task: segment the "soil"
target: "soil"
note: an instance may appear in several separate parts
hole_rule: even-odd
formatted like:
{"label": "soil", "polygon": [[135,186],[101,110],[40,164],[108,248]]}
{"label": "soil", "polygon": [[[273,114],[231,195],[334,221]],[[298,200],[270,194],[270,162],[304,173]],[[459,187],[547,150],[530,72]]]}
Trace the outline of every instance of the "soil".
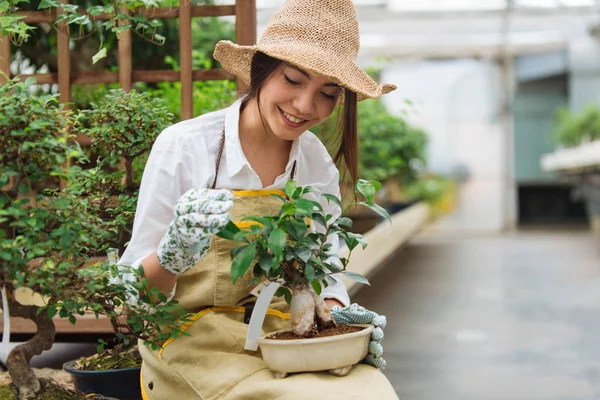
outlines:
{"label": "soil", "polygon": [[[51,380],[40,379],[41,382],[45,389],[45,390],[39,400],[90,400],[84,393],[78,392],[72,388],[58,384],[58,383]],[[0,386],[0,399],[5,400],[17,400],[16,393],[11,383],[8,383]]]}
{"label": "soil", "polygon": [[75,367],[76,368],[81,370],[96,371],[100,371],[131,368],[140,367],[142,363],[142,359],[136,345],[135,347],[123,350],[119,348],[115,348],[107,350],[103,353],[79,360]]}
{"label": "soil", "polygon": [[[332,336],[339,335],[356,332],[363,330],[365,327],[342,325],[336,326],[324,329],[319,329],[315,335],[311,338],[316,338]],[[290,340],[307,339],[306,337],[298,336],[293,333],[294,332],[288,331],[290,332],[281,332],[271,336],[266,337],[266,339],[281,340]]]}

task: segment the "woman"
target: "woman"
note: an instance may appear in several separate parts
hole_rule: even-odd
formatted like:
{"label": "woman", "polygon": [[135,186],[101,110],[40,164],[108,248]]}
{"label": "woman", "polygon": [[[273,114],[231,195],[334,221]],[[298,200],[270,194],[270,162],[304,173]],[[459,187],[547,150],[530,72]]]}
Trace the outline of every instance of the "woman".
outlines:
{"label": "woman", "polygon": [[[328,118],[338,104],[344,104],[341,144],[335,160],[343,159],[352,178],[357,179],[357,161],[356,102],[365,98],[375,98],[394,89],[393,85],[378,85],[355,64],[359,44],[356,14],[351,0],[289,0],[272,18],[258,46],[239,46],[227,41],[218,42],[214,54],[226,70],[236,75],[250,86],[247,95],[228,108],[177,124],[163,131],[154,145],[144,173],[132,239],[120,263],[143,268],[144,276],[155,286],[174,297],[194,317],[186,336],[168,341],[156,352],[140,344],[143,359],[142,386],[145,399],[316,399],[397,399],[390,384],[377,367],[383,367],[380,351],[365,360],[373,365],[356,365],[347,376],[339,377],[324,373],[294,374],[284,379],[276,379],[258,353],[243,350],[253,298],[248,287],[249,275],[232,284],[229,276],[231,243],[214,236],[229,220],[240,221],[244,216],[274,214],[282,204],[270,193],[283,188],[288,179],[295,179],[300,186],[310,185],[317,189],[315,200],[320,193],[339,194],[339,172],[322,143],[308,130]],[[338,283],[323,290],[321,295],[330,307],[336,307],[341,319],[377,315],[368,311],[345,308],[350,302],[345,287],[338,278]],[[273,300],[263,327],[265,332],[289,328],[289,308],[282,298]],[[338,216],[340,211],[328,204],[323,204],[327,212]]]}

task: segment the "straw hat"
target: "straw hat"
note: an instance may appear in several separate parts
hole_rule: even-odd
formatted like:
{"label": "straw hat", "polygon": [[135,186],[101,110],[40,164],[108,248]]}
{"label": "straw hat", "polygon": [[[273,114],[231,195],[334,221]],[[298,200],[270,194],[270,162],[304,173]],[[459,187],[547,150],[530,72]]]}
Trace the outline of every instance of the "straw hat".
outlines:
{"label": "straw hat", "polygon": [[396,86],[388,84],[378,84],[365,73],[355,62],[359,48],[359,30],[356,12],[351,0],[288,0],[272,17],[258,44],[251,46],[238,45],[228,41],[219,41],[215,47],[214,56],[227,71],[237,76],[246,84],[250,85],[250,69],[252,57],[257,50],[272,57],[288,62],[308,71],[328,77],[340,85],[357,93],[359,101],[368,98],[376,98],[395,89]]}

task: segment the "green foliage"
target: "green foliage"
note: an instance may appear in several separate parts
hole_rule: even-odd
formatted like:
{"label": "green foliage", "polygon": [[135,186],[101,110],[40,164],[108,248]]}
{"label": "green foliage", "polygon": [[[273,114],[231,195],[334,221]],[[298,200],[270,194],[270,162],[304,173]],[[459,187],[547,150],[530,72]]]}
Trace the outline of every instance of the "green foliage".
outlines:
{"label": "green foliage", "polygon": [[[106,57],[106,49],[102,44],[104,36],[117,35],[126,30],[131,30],[147,40],[157,44],[165,43],[165,37],[157,33],[162,24],[159,20],[146,17],[142,14],[135,13],[139,7],[155,8],[162,4],[156,0],[127,0],[101,1],[101,4],[92,5],[76,1],[70,4],[64,4],[56,0],[44,0],[33,2],[29,0],[0,0],[0,34],[10,37],[18,46],[28,40],[35,28],[23,22],[19,12],[31,9],[33,4],[38,4],[36,9],[51,12],[57,12],[58,16],[53,24],[56,28],[58,23],[65,22],[71,31],[78,32],[80,38],[87,37],[91,33],[96,33],[100,39],[100,45],[95,56],[96,60]],[[96,20],[95,17],[103,13],[110,17],[105,21]]]}
{"label": "green foliage", "polygon": [[34,95],[34,79],[29,79],[22,84],[16,77],[0,88],[0,147],[2,151],[0,155],[0,188],[8,184],[11,177],[16,178],[16,183],[13,189],[22,193],[31,191],[36,183],[52,181],[56,184],[58,177],[66,178],[67,171],[63,167],[70,157],[80,155],[80,150],[69,131],[71,117],[70,113],[60,106],[56,95],[48,95],[38,96]]}
{"label": "green foliage", "polygon": [[[317,293],[335,281],[329,275],[340,272],[361,283],[369,283],[363,276],[346,270],[350,257],[340,259],[342,265],[337,264],[332,257],[338,255],[331,252],[333,246],[327,241],[336,236],[347,245],[350,252],[358,246],[365,248],[366,244],[361,235],[346,231],[352,224],[350,219],[343,217],[333,218],[332,214],[325,215],[320,203],[306,198],[307,194],[315,191],[311,186],[297,187],[295,181],[288,180],[285,190],[286,198],[276,195],[283,203],[277,216],[250,216],[242,219],[258,223],[247,230],[241,230],[230,222],[218,235],[224,238],[244,243],[231,251],[232,261],[231,276],[234,283],[252,267],[254,278],[252,283],[267,279],[271,281],[282,281],[283,285],[277,295],[284,296],[289,303],[291,299],[290,289],[299,285],[311,284]],[[358,180],[355,191],[366,199],[360,203],[388,219],[389,215],[384,209],[374,203],[374,195],[381,185],[377,182]],[[341,207],[339,198],[327,194],[323,197]],[[310,224],[318,224],[322,229],[314,229]]]}
{"label": "green foliage", "polygon": [[[359,175],[369,180],[384,181],[390,178],[396,179],[402,183],[408,183],[414,181],[426,165],[426,154],[427,136],[425,132],[409,124],[403,119],[393,115],[388,112],[380,99],[363,101],[358,104],[358,124],[360,157],[359,158]],[[335,112],[321,127],[320,134],[328,144],[334,142],[334,125],[340,111]]]}
{"label": "green foliage", "polygon": [[[179,29],[179,21],[173,18],[161,19],[157,7],[179,7],[179,1],[167,0],[98,0],[92,3],[82,0],[70,0],[68,5],[62,4],[57,0],[0,0],[0,33],[9,37],[18,46],[24,47],[26,57],[32,60],[34,65],[40,67],[45,64],[53,68],[55,63],[48,63],[49,55],[56,56],[56,33],[59,21],[65,21],[70,29],[70,36],[75,45],[71,52],[81,57],[75,57],[75,69],[99,71],[107,64],[115,65],[117,56],[117,38],[123,31],[130,30],[136,34],[132,36],[133,63],[140,69],[152,69],[163,68],[162,62],[167,54],[179,59],[178,33]],[[192,26],[192,42],[193,48],[203,52],[210,59],[216,40],[227,39],[234,40],[235,30],[233,23],[214,17],[194,18]],[[23,22],[19,12],[41,10],[49,13],[54,12],[60,14],[56,23],[34,26]],[[149,8],[148,18],[135,10],[139,7]],[[214,4],[214,0],[198,0],[193,5]],[[109,20],[103,21],[96,19],[102,13],[109,15]],[[77,67],[85,64],[85,68]]]}
{"label": "green foliage", "polygon": [[[173,116],[168,110],[164,100],[152,97],[149,93],[129,92],[113,88],[98,104],[92,103],[92,110],[84,110],[79,113],[74,129],[76,133],[90,136],[92,140],[91,149],[97,157],[97,165],[92,168],[80,171],[72,181],[67,190],[77,196],[89,199],[91,211],[105,222],[105,227],[111,234],[111,240],[103,244],[107,247],[115,247],[123,251],[131,232],[141,177],[145,163],[153,143],[160,132],[172,122]],[[125,170],[118,168],[123,159]]]}
{"label": "green foliage", "polygon": [[[166,297],[130,267],[116,265],[115,259],[91,265],[90,258],[95,255],[102,255],[119,235],[128,238],[126,230],[131,223],[137,195],[132,171],[133,161],[143,157],[149,150],[154,139],[169,121],[170,116],[163,104],[145,94],[115,91],[91,110],[73,116],[58,105],[55,96],[34,96],[33,81],[22,83],[15,79],[0,87],[0,145],[5,150],[0,155],[0,284],[12,289],[26,287],[41,295],[45,301],[45,306],[37,308],[37,316],[65,318],[74,323],[77,317],[88,312],[109,317],[115,329],[115,337],[125,345],[133,343],[138,337],[154,348],[167,339],[179,335],[183,311],[175,302],[166,302]],[[93,150],[102,157],[95,169],[83,170],[80,165],[88,161],[74,139],[76,133],[89,134],[94,139]],[[119,159],[129,160],[125,174],[118,170],[115,165]],[[48,180],[62,178],[62,184],[46,190]],[[138,278],[131,282],[123,282],[122,275],[128,272]],[[144,293],[137,302],[127,303],[140,293]],[[164,302],[155,304],[155,297]]]}
{"label": "green foliage", "polygon": [[405,195],[412,200],[421,201],[425,201],[432,204],[440,201],[451,189],[452,181],[446,178],[433,176],[431,177],[425,177],[418,180],[407,186],[404,191]]}
{"label": "green foliage", "polygon": [[[227,81],[219,80],[217,81],[198,81],[193,83],[193,114],[197,116],[226,107],[234,102],[237,97],[236,83],[232,81]],[[148,93],[152,96],[164,99],[170,112],[174,115],[176,120],[181,120],[181,82],[161,82],[155,85],[140,84],[139,89]],[[193,50],[192,55],[194,69],[209,69],[213,67],[213,61],[203,50]],[[166,61],[175,71],[179,70],[179,64],[173,57],[167,57]]]}
{"label": "green foliage", "polygon": [[600,138],[600,108],[595,104],[588,104],[580,113],[572,113],[567,109],[559,109],[557,113],[557,126],[555,136],[555,143],[560,146],[565,147],[574,147],[586,142],[592,141]]}

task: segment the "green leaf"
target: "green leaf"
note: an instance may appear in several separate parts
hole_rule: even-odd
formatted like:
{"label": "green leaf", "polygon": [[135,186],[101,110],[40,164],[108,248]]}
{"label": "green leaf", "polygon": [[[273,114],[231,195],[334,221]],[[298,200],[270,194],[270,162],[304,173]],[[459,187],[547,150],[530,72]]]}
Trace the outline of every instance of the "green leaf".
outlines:
{"label": "green leaf", "polygon": [[350,218],[344,217],[342,217],[337,220],[337,224],[340,226],[345,226],[351,229],[353,222]]}
{"label": "green leaf", "polygon": [[289,289],[285,288],[284,296],[286,301],[288,305],[291,305],[292,295],[292,294]]}
{"label": "green leaf", "polygon": [[267,273],[270,271],[273,263],[273,256],[270,254],[265,253],[260,256],[259,261],[259,265],[261,269]]}
{"label": "green leaf", "polygon": [[107,57],[107,49],[105,48],[102,48],[92,57],[93,65],[102,59]]}
{"label": "green leaf", "polygon": [[269,195],[275,197],[279,199],[283,202],[286,203],[287,201],[287,199],[286,199],[280,195],[276,194],[271,194]]}
{"label": "green leaf", "polygon": [[303,196],[307,194],[312,192],[316,192],[316,189],[314,187],[310,186],[307,186],[303,188],[301,196]]}
{"label": "green leaf", "polygon": [[251,221],[256,222],[264,226],[271,226],[274,224],[273,223],[268,217],[264,217],[248,216],[250,217],[246,217],[242,218],[242,221]]}
{"label": "green leaf", "polygon": [[235,240],[235,237],[237,233],[241,231],[232,221],[229,221],[225,227],[215,235],[225,239],[231,240]]}
{"label": "green leaf", "polygon": [[317,295],[320,295],[322,291],[322,287],[318,280],[316,279],[315,279],[311,281],[311,285],[313,288],[313,289]]}
{"label": "green leaf", "polygon": [[312,254],[311,249],[305,246],[301,246],[294,249],[294,252],[296,256],[306,263],[310,258]]}
{"label": "green leaf", "polygon": [[349,278],[359,283],[370,285],[370,284],[367,278],[360,274],[354,272],[348,271],[341,272]]}
{"label": "green leaf", "polygon": [[310,215],[316,207],[319,211],[323,211],[321,204],[317,202],[306,199],[299,199],[295,201],[296,207],[304,211],[308,214]]}
{"label": "green leaf", "polygon": [[333,202],[342,209],[343,208],[340,200],[338,197],[331,194],[324,193],[322,196],[326,198],[328,201],[329,202]]}
{"label": "green leaf", "polygon": [[73,315],[69,315],[68,319],[71,324],[75,324],[76,322],[76,317]]}
{"label": "green leaf", "polygon": [[283,230],[279,228],[275,228],[271,233],[268,240],[268,244],[273,253],[276,257],[280,257],[284,248],[286,240],[286,235]]}
{"label": "green leaf", "polygon": [[286,184],[284,191],[286,195],[290,198],[292,198],[297,186],[295,181],[290,179],[290,180],[287,181]]}
{"label": "green leaf", "polygon": [[391,223],[391,219],[388,212],[382,207],[376,204],[369,203],[365,202],[360,202],[359,204],[367,207],[386,219],[387,220]]}
{"label": "green leaf", "polygon": [[356,183],[356,192],[360,193],[361,194],[366,198],[368,203],[373,203],[374,199],[374,196],[376,192],[375,185],[370,181],[365,180],[363,179],[359,179]]}
{"label": "green leaf", "polygon": [[321,226],[326,227],[326,222],[324,217],[323,214],[319,213],[312,213],[311,217],[313,221],[320,224]]}
{"label": "green leaf", "polygon": [[231,270],[231,274],[232,282],[235,284],[238,279],[243,276],[250,267],[255,259],[256,253],[256,242],[255,242],[245,247],[240,253],[238,253],[235,257],[232,262]]}
{"label": "green leaf", "polygon": [[311,282],[313,281],[315,277],[315,273],[314,268],[311,264],[306,264],[304,269],[304,273],[308,281]]}

